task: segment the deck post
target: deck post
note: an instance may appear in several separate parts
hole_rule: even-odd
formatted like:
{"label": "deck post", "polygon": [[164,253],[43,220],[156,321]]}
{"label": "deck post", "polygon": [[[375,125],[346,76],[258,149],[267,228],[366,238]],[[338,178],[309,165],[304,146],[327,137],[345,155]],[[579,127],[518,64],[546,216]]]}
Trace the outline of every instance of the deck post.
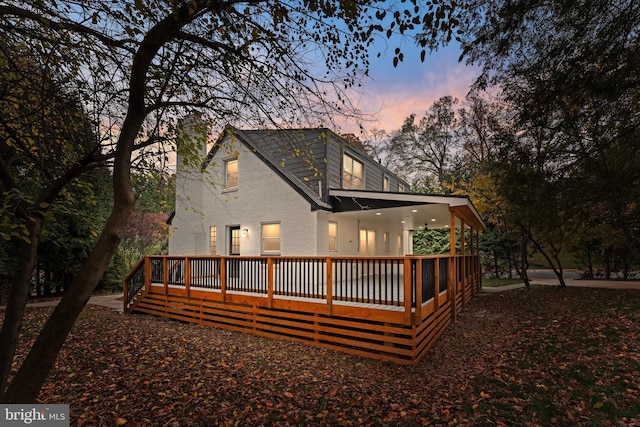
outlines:
{"label": "deck post", "polygon": [[466,303],[467,298],[466,293],[466,289],[468,281],[467,274],[467,262],[466,245],[465,228],[465,224],[464,220],[461,220],[461,224],[460,228],[461,232],[461,244],[462,264],[461,268],[462,282],[462,305],[463,307]]}
{"label": "deck post", "polygon": [[274,261],[272,257],[268,257],[267,260],[267,306],[270,310],[273,306],[273,301],[274,279]]}
{"label": "deck post", "polygon": [[226,264],[227,258],[222,256],[220,258],[220,286],[221,292],[222,302],[226,302]]}
{"label": "deck post", "polygon": [[415,295],[416,293],[415,319],[414,324],[420,324],[422,321],[422,314],[423,292],[423,278],[422,274],[423,270],[422,266],[423,264],[423,258],[415,259],[416,265],[416,272],[415,276],[416,278],[414,285],[416,290]]}
{"label": "deck post", "polygon": [[330,316],[332,315],[333,287],[332,278],[333,275],[332,270],[332,260],[329,256],[326,259],[326,293],[327,311],[327,315]]}
{"label": "deck post", "polygon": [[480,254],[480,230],[476,230],[476,239],[477,241],[475,257],[476,270],[477,280],[477,290],[480,290],[482,287],[482,275],[480,259],[479,252]]}
{"label": "deck post", "polygon": [[439,306],[440,283],[440,257],[436,257],[434,261],[434,313],[438,312]]}
{"label": "deck post", "polygon": [[168,283],[169,269],[168,262],[169,258],[165,257],[163,259],[163,279],[164,295],[166,296],[168,293]]}
{"label": "deck post", "polygon": [[151,263],[151,259],[149,256],[145,256],[144,258],[145,280],[144,284],[146,292],[150,292],[151,288],[152,278]]}
{"label": "deck post", "polygon": [[412,325],[412,279],[411,258],[405,256],[404,261],[404,321],[406,325]]}
{"label": "deck post", "polygon": [[185,257],[185,295],[187,299],[190,299],[190,295],[191,275],[191,265],[189,257]]}
{"label": "deck post", "polygon": [[449,286],[448,286],[451,304],[451,318],[452,322],[456,322],[457,300],[457,287],[458,283],[457,278],[456,243],[455,228],[455,215],[453,210],[450,210],[450,252],[451,256],[449,264]]}

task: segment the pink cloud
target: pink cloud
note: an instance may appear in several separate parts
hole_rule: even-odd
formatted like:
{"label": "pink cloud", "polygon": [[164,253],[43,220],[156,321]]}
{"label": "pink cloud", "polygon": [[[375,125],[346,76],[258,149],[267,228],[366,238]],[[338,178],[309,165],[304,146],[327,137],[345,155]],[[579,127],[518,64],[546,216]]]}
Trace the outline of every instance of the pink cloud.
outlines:
{"label": "pink cloud", "polygon": [[[428,56],[424,63],[420,62],[417,53],[404,62],[399,64],[397,68],[393,68],[391,58],[385,57],[372,61],[369,79],[365,80],[358,93],[352,93],[352,100],[363,113],[372,115],[372,119],[362,124],[365,129],[377,128],[392,131],[400,128],[405,118],[414,113],[420,117],[438,98],[449,95],[462,101],[478,73],[477,69],[458,62],[459,51],[453,48],[448,48]],[[338,123],[344,132],[359,132],[357,124],[352,122]]]}

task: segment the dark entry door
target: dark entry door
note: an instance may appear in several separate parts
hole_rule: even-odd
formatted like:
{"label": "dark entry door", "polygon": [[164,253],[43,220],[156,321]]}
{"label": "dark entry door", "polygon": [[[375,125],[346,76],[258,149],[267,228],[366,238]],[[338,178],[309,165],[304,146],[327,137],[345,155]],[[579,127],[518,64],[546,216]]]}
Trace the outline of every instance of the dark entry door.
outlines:
{"label": "dark entry door", "polygon": [[240,255],[240,239],[241,235],[239,226],[234,226],[229,228],[230,231],[229,236],[230,239],[229,244],[229,255]]}
{"label": "dark entry door", "polygon": [[[240,240],[241,234],[239,226],[234,226],[229,228],[229,255],[234,256],[240,256]],[[240,267],[240,259],[229,259],[227,263],[228,273],[230,279],[239,277]]]}

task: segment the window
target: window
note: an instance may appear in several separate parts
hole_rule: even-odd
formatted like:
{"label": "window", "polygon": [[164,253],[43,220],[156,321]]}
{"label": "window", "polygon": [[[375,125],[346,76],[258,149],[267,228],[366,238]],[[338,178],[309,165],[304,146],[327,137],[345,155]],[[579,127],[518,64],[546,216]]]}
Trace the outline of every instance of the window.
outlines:
{"label": "window", "polygon": [[376,251],[375,245],[376,239],[375,234],[375,230],[360,229],[360,234],[359,247],[360,255],[365,256],[376,256]]}
{"label": "window", "polygon": [[388,176],[384,176],[383,179],[383,191],[389,191],[390,189],[389,184],[390,186],[389,178]]}
{"label": "window", "polygon": [[328,224],[328,247],[329,251],[335,252],[338,250],[337,245],[337,240],[338,224],[335,222],[331,222],[331,220]]}
{"label": "window", "polygon": [[268,223],[266,224],[262,224],[262,253],[269,254],[280,254],[280,223]]}
{"label": "window", "polygon": [[240,244],[241,232],[239,226],[234,226],[229,228],[230,233],[229,238],[229,255],[240,255]]}
{"label": "window", "polygon": [[383,235],[384,245],[384,250],[385,254],[389,254],[390,252],[390,233],[389,231],[385,231]]}
{"label": "window", "polygon": [[343,158],[343,188],[348,189],[363,189],[363,171],[364,167],[363,164],[350,156],[344,153]]}
{"label": "window", "polygon": [[225,162],[225,184],[227,188],[234,188],[238,187],[238,162],[237,158],[235,159],[230,159]]}
{"label": "window", "polygon": [[400,184],[398,186],[398,191],[401,192],[405,192],[405,188],[404,185]]}
{"label": "window", "polygon": [[217,253],[217,227],[215,226],[211,226],[210,229],[210,254],[212,255],[216,255]]}

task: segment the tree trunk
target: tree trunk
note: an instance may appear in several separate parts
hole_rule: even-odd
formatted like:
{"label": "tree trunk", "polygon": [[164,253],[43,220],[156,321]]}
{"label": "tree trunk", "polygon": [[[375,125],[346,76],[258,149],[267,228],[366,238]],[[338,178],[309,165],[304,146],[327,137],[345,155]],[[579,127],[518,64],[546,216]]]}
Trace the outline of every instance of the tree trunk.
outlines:
{"label": "tree trunk", "polygon": [[591,248],[587,248],[587,265],[588,263],[587,270],[587,278],[589,279],[593,279],[594,277],[593,265],[592,254]]}
{"label": "tree trunk", "polygon": [[30,291],[30,280],[36,264],[37,248],[43,220],[41,216],[35,216],[34,220],[28,224],[29,232],[29,242],[21,240],[18,258],[18,265],[12,279],[4,318],[0,332],[0,375],[0,401],[2,401],[8,382],[22,324],[24,314]]}
{"label": "tree trunk", "polygon": [[109,218],[92,252],[43,328],[27,357],[9,386],[3,400],[9,403],[34,403],[72,327],[95,289],[126,230],[126,227],[135,207],[135,197],[133,193],[130,172],[132,153],[136,138],[147,113],[145,104],[146,74],[159,48],[186,24],[200,11],[210,4],[204,0],[200,0],[193,4],[184,5],[151,28],[141,43],[133,61],[130,81],[129,106],[117,143],[113,172],[114,204]]}
{"label": "tree trunk", "polygon": [[87,260],[51,315],[38,337],[27,357],[9,386],[3,400],[7,403],[34,403],[40,390],[56,360],[57,356],[74,324],[89,299],[102,276],[119,242],[134,208],[135,200],[132,193],[127,198],[120,198],[119,202],[114,204],[112,213],[96,245]]}
{"label": "tree trunk", "polygon": [[566,288],[567,286],[565,280],[564,282],[562,264],[559,258],[558,253],[561,251],[555,247],[553,243],[549,243],[550,246],[553,253],[553,258],[545,251],[543,247],[539,241],[534,236],[530,234],[529,239],[534,245],[540,254],[542,254],[549,266],[553,271],[559,281],[560,288]]}
{"label": "tree trunk", "polygon": [[126,227],[135,207],[135,197],[132,190],[130,170],[133,147],[147,113],[145,104],[146,80],[149,67],[161,46],[194,18],[199,12],[214,5],[206,0],[195,0],[178,8],[152,27],[147,33],[134,56],[129,84],[128,110],[116,145],[113,172],[114,204],[109,218],[92,252],[45,325],[24,362],[11,382],[3,399],[8,403],[34,403],[73,325],[96,287],[125,232]]}
{"label": "tree trunk", "polygon": [[515,254],[515,250],[512,255],[514,259],[514,266],[518,275],[523,282],[527,290],[531,290],[531,284],[527,273],[529,266],[527,252],[528,239],[526,233],[522,233],[521,237],[520,254],[519,256]]}

